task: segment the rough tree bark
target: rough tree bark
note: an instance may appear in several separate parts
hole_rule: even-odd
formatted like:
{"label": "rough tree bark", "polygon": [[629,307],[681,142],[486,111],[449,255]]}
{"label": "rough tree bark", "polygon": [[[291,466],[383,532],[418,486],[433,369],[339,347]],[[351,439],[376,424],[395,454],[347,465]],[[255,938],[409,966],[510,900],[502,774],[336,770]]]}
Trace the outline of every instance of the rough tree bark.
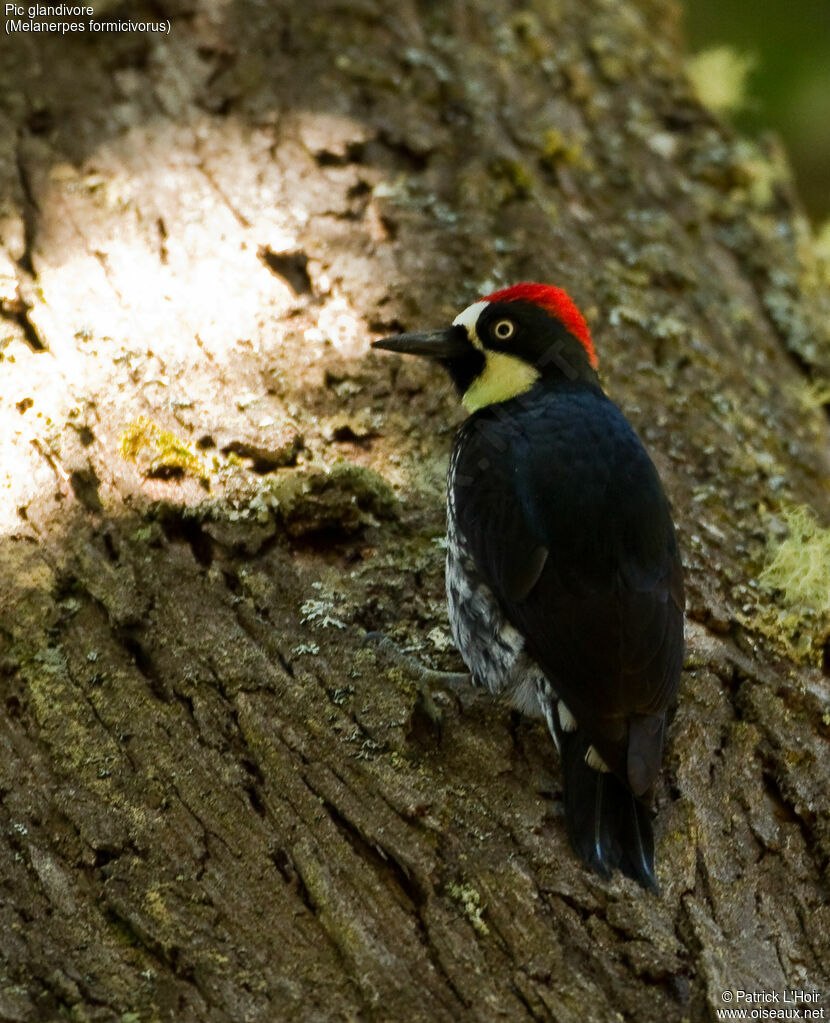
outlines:
{"label": "rough tree bark", "polygon": [[[808,376],[830,377],[826,290],[779,153],[738,139],[696,102],[684,77],[676,6],[663,0],[497,0],[305,2],[161,0],[143,17],[172,19],[170,35],[4,36],[0,48],[2,484],[0,499],[0,1019],[151,1020],[704,1020],[722,1006],[721,991],[812,989],[830,998],[828,675],[818,666],[827,620],[806,617],[788,651],[769,626],[774,597],[756,584],[777,509],[789,500],[827,516],[828,418],[801,401]],[[569,853],[561,816],[558,766],[544,728],[478,696],[425,695],[416,675],[362,644],[365,630],[381,629],[436,667],[455,668],[443,597],[443,477],[457,402],[437,370],[367,353],[372,332],[441,324],[481,292],[523,278],[567,286],[593,325],[606,384],[652,449],[675,507],[689,580],[689,654],[656,804],[661,897],[589,874]]]}

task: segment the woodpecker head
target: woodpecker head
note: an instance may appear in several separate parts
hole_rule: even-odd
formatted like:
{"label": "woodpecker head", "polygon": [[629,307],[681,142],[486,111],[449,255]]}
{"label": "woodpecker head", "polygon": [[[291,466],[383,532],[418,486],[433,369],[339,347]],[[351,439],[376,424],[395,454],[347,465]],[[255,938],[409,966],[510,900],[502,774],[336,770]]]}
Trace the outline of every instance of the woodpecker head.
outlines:
{"label": "woodpecker head", "polygon": [[440,362],[450,374],[468,411],[472,412],[491,404],[508,400],[527,391],[540,380],[597,382],[597,360],[590,333],[584,318],[564,290],[543,284],[521,283],[486,296],[463,311],[448,328],[421,333],[404,334],[374,342],[372,347],[398,352],[429,356]]}

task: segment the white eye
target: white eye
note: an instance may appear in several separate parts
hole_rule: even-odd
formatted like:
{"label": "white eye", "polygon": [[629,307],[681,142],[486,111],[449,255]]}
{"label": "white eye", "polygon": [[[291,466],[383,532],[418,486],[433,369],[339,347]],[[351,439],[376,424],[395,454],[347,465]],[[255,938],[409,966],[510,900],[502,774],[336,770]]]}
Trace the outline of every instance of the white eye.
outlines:
{"label": "white eye", "polygon": [[508,319],[502,319],[495,324],[493,328],[493,333],[495,337],[502,341],[507,340],[512,337],[515,332],[515,326],[514,322]]}

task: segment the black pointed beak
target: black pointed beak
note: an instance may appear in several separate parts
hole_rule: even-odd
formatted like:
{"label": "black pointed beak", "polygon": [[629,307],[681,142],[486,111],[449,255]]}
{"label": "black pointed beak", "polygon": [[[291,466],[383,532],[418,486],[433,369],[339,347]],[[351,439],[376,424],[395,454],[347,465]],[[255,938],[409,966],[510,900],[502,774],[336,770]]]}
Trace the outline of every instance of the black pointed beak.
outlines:
{"label": "black pointed beak", "polygon": [[461,325],[437,330],[418,333],[409,333],[379,340],[372,343],[373,348],[408,354],[420,355],[440,359],[453,359],[469,353],[471,347],[466,329]]}

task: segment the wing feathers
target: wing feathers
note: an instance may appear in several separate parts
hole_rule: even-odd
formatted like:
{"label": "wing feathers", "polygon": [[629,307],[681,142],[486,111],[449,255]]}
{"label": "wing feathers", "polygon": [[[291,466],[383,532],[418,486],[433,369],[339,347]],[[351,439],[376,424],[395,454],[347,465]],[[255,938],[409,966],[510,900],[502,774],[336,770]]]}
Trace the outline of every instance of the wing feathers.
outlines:
{"label": "wing feathers", "polygon": [[534,402],[524,400],[507,416],[508,402],[497,417],[485,410],[468,420],[459,437],[457,478],[471,481],[454,492],[458,528],[480,571],[516,628],[525,636],[529,649],[609,766],[638,796],[648,790],[660,765],[664,716],[676,690],[683,653],[683,599],[682,570],[667,502],[654,467],[636,435],[615,406],[596,389],[585,387]]}
{"label": "wing feathers", "polygon": [[518,559],[514,565],[507,565],[504,577],[505,594],[510,601],[518,603],[526,599],[539,580],[548,558],[549,552],[547,547],[539,545],[526,558]]}

